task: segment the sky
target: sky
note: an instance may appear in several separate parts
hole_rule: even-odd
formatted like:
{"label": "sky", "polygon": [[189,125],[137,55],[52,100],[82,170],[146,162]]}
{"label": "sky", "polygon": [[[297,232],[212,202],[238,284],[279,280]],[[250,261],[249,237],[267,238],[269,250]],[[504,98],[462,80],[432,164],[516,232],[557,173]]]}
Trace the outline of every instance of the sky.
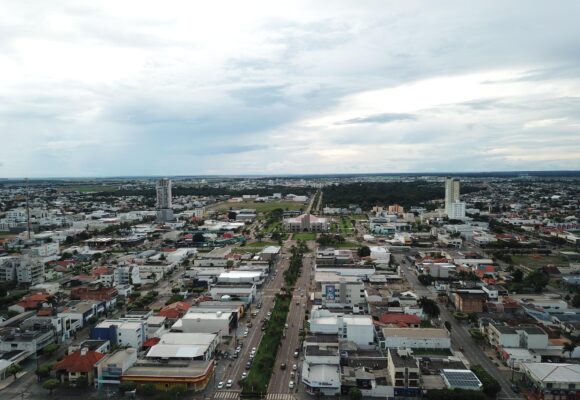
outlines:
{"label": "sky", "polygon": [[155,175],[362,173],[511,171],[516,170],[579,170],[580,162],[580,1],[339,1],[220,1],[130,0],[70,1],[4,0],[0,12],[0,177],[73,177]]}

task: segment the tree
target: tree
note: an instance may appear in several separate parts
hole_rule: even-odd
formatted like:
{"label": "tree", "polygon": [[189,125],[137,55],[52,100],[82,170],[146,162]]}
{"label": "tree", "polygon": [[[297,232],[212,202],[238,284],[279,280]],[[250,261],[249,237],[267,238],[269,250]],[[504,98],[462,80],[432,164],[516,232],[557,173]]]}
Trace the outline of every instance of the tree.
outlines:
{"label": "tree", "polygon": [[49,394],[52,394],[54,389],[56,389],[59,385],[60,382],[56,379],[47,379],[42,385],[43,388],[47,390],[49,390]]}
{"label": "tree", "polygon": [[571,358],[574,351],[577,345],[571,342],[563,345],[562,351],[563,355],[564,353],[568,353],[569,354],[569,358]]}
{"label": "tree", "polygon": [[435,301],[424,296],[419,300],[418,304],[422,307],[423,312],[426,314],[431,318],[436,318],[440,315],[440,311],[439,307]]}
{"label": "tree", "polygon": [[474,365],[471,369],[479,379],[483,385],[482,391],[488,396],[494,398],[501,391],[501,387],[495,378],[488,373],[484,368],[479,365]]}
{"label": "tree", "polygon": [[142,394],[147,397],[154,395],[157,391],[157,390],[154,384],[150,383],[148,383],[140,386],[139,391]]}
{"label": "tree", "polygon": [[572,301],[572,306],[575,308],[580,308],[580,293],[577,293],[573,296]]}
{"label": "tree", "polygon": [[422,274],[418,276],[418,279],[421,284],[425,286],[430,286],[432,283],[433,279],[430,275]]}
{"label": "tree", "polygon": [[39,379],[46,378],[50,376],[50,372],[51,372],[53,368],[53,364],[42,364],[36,371],[36,375],[37,375]]}
{"label": "tree", "polygon": [[47,345],[42,351],[44,354],[49,356],[51,355],[59,349],[60,347],[58,344],[54,343]]}
{"label": "tree", "polygon": [[524,280],[525,284],[532,287],[536,293],[540,293],[549,282],[549,275],[545,274],[542,270],[535,270],[528,274],[528,275]]}
{"label": "tree", "polygon": [[129,382],[122,382],[119,386],[119,391],[122,393],[129,392],[127,391],[132,391],[136,389],[136,384],[133,382],[127,381]]}
{"label": "tree", "polygon": [[257,238],[260,243],[264,237],[264,233],[260,232],[256,234],[256,238]]}
{"label": "tree", "polygon": [[349,391],[349,395],[350,399],[355,400],[360,400],[362,397],[362,392],[356,387],[352,387]]}
{"label": "tree", "polygon": [[522,271],[520,269],[516,269],[513,274],[513,280],[511,280],[515,283],[521,283],[523,280],[524,275]]}
{"label": "tree", "polygon": [[371,255],[371,251],[369,247],[367,246],[363,246],[358,249],[358,256],[361,257],[367,257]]}
{"label": "tree", "polygon": [[446,329],[450,332],[451,332],[452,328],[452,326],[450,322],[449,321],[445,321],[444,325]]}
{"label": "tree", "polygon": [[18,373],[22,371],[24,369],[18,363],[14,363],[7,368],[6,373],[9,375],[11,375],[16,379]]}

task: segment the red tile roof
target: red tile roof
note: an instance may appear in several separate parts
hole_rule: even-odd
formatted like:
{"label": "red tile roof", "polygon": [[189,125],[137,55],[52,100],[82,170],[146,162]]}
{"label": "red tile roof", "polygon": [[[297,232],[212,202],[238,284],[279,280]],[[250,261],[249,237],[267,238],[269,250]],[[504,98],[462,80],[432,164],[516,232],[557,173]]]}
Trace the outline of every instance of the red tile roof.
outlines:
{"label": "red tile roof", "polygon": [[177,302],[169,305],[160,310],[159,315],[163,316],[169,319],[177,319],[182,317],[187,311],[191,306],[189,303],[183,302]]}
{"label": "red tile roof", "polygon": [[160,342],[160,338],[157,337],[153,337],[148,339],[143,343],[143,347],[151,347],[159,343]]}
{"label": "red tile roof", "polygon": [[66,356],[59,362],[55,365],[54,370],[65,370],[68,372],[83,372],[87,373],[92,370],[96,362],[103,358],[105,356],[104,354],[92,351],[86,351],[85,355],[81,355],[82,350],[78,350]]}
{"label": "red tile roof", "polygon": [[409,314],[395,313],[387,313],[382,315],[381,315],[379,319],[381,323],[386,324],[396,324],[401,327],[407,327],[411,325],[416,325],[420,324],[421,320],[418,316]]}

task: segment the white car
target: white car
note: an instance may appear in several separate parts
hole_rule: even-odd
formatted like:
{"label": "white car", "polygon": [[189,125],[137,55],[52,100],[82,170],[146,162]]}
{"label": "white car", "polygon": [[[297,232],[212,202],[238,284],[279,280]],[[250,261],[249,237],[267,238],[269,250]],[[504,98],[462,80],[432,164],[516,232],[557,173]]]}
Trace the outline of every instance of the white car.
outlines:
{"label": "white car", "polygon": [[256,351],[256,347],[253,347],[251,351],[253,353],[257,352]]}
{"label": "white car", "polygon": [[228,380],[226,384],[226,388],[231,388],[233,384],[232,380],[230,380],[232,379]]}
{"label": "white car", "polygon": [[218,389],[223,389],[224,387],[224,382],[222,381],[220,381],[217,386]]}
{"label": "white car", "polygon": [[297,366],[295,363],[292,368],[294,372],[295,371],[297,370]]}
{"label": "white car", "polygon": [[249,332],[247,331],[245,331],[243,335],[243,337],[248,337]]}
{"label": "white car", "polygon": [[292,389],[294,388],[294,381],[290,381],[289,384],[289,388]]}
{"label": "white car", "polygon": [[245,372],[243,372],[241,376],[241,379],[243,379],[247,378],[247,373]]}

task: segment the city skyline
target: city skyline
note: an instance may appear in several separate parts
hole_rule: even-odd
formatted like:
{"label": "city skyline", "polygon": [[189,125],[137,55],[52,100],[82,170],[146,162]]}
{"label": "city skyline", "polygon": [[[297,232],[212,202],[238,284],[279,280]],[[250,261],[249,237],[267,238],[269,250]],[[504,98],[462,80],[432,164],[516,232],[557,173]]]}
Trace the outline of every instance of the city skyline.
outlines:
{"label": "city skyline", "polygon": [[5,100],[0,108],[0,174],[2,178],[211,175],[291,175],[318,174],[572,170],[580,170],[578,100],[580,96],[578,26],[574,18],[580,13],[580,4],[568,0],[554,4],[518,1],[506,6],[504,2],[439,2],[435,8],[428,2],[332,2],[332,6],[321,3],[221,2],[198,4],[177,1],[162,6],[155,2],[93,3],[65,0],[44,4],[21,2],[4,5],[0,23],[5,27],[0,44],[0,94]]}

